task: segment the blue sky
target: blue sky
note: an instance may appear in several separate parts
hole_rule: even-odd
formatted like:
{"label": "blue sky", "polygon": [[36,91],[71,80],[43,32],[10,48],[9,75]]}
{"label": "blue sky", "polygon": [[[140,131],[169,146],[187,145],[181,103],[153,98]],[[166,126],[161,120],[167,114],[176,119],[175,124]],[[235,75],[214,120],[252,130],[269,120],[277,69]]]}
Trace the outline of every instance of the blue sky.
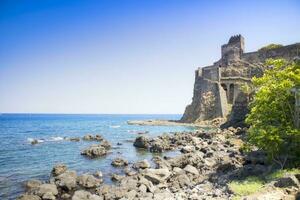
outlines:
{"label": "blue sky", "polygon": [[220,46],[228,41],[230,35],[241,34],[245,37],[246,51],[254,51],[264,45],[271,43],[289,44],[300,42],[300,1],[295,0],[275,1],[239,1],[231,0],[223,1],[209,0],[205,1],[195,0],[97,0],[73,0],[67,1],[59,0],[0,0],[0,112],[61,113],[183,113],[185,106],[191,102],[195,68],[208,65],[220,58]]}

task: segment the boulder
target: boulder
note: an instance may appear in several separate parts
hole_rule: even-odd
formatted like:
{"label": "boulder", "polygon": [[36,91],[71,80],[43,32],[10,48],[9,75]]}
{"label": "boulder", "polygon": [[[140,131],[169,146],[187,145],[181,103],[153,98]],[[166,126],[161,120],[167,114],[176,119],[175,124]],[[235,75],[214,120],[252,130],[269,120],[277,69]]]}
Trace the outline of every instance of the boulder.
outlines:
{"label": "boulder", "polygon": [[85,155],[91,158],[99,157],[103,156],[107,154],[107,150],[102,146],[98,144],[99,145],[92,145],[89,147],[85,149],[80,153],[83,155]]}
{"label": "boulder", "polygon": [[117,174],[112,174],[111,177],[112,182],[113,181],[119,182],[125,177]]}
{"label": "boulder", "polygon": [[90,189],[88,188],[93,188],[97,187],[103,182],[102,179],[95,178],[94,176],[88,174],[84,174],[80,176],[77,179],[78,184],[84,188]]}
{"label": "boulder", "polygon": [[67,193],[63,193],[62,195],[61,193],[61,198],[64,199],[68,199],[69,200],[71,197],[71,195]]}
{"label": "boulder", "polygon": [[138,180],[131,177],[125,177],[123,178],[122,178],[120,182],[120,186],[127,189],[128,190],[135,190],[137,189],[138,181]]}
{"label": "boulder", "polygon": [[143,172],[143,176],[154,184],[157,184],[165,182],[166,180],[170,175],[171,174],[169,170],[165,168],[163,169],[147,169]]}
{"label": "boulder", "polygon": [[65,172],[66,170],[67,172],[67,166],[64,164],[58,164],[54,166],[52,170],[52,172],[51,172],[54,177],[59,175]]}
{"label": "boulder", "polygon": [[93,194],[90,193],[90,192],[82,190],[77,190],[79,191],[75,191],[74,196],[73,194],[72,200],[103,200],[103,197]]}
{"label": "boulder", "polygon": [[37,180],[30,180],[25,183],[25,187],[26,191],[30,191],[38,188],[38,186],[39,186],[43,183],[41,181]]}
{"label": "boulder", "polygon": [[55,200],[56,198],[52,193],[48,192],[49,193],[45,193],[42,197],[43,200]]}
{"label": "boulder", "polygon": [[86,135],[81,139],[86,140],[90,141],[93,140],[93,136],[89,134]]}
{"label": "boulder", "polygon": [[167,150],[167,147],[162,140],[155,140],[152,144],[150,148],[150,152],[159,153],[165,152],[164,151],[166,148]]}
{"label": "boulder", "polygon": [[111,165],[115,166],[116,167],[127,166],[128,165],[128,161],[122,158],[116,158],[112,161]]}
{"label": "boulder", "polygon": [[175,200],[175,198],[174,198],[172,193],[170,191],[166,190],[162,191],[161,191],[154,193],[154,195],[153,199],[158,200]]}
{"label": "boulder", "polygon": [[172,167],[176,167],[183,168],[187,165],[198,166],[202,164],[206,159],[203,159],[203,153],[201,152],[192,152],[194,153],[189,153],[178,156],[175,157],[169,160],[168,161]]}
{"label": "boulder", "polygon": [[58,175],[60,176],[55,177],[55,184],[59,187],[65,190],[69,191],[76,187],[77,185],[77,175],[75,171],[67,171],[62,174]]}
{"label": "boulder", "polygon": [[274,184],[275,187],[279,187],[282,188],[287,187],[291,187],[293,186],[298,188],[299,186],[300,188],[300,184],[298,179],[293,175],[291,175],[281,178],[279,178]]}
{"label": "boulder", "polygon": [[194,151],[195,151],[195,147],[193,146],[185,146],[181,148],[183,149],[179,150],[183,153],[190,153]]}
{"label": "boulder", "polygon": [[143,169],[150,168],[151,167],[150,163],[146,160],[144,160],[136,162],[133,166],[133,168],[138,169]]}
{"label": "boulder", "polygon": [[39,196],[35,195],[28,194],[24,194],[20,196],[16,199],[19,200],[41,200],[41,198]]}
{"label": "boulder", "polygon": [[140,148],[148,149],[149,147],[149,139],[147,137],[143,136],[140,136],[136,138],[133,144],[135,147]]}
{"label": "boulder", "polygon": [[172,168],[169,162],[161,157],[159,156],[154,156],[152,159],[155,164],[156,164],[156,168],[165,168],[170,169]]}
{"label": "boulder", "polygon": [[125,199],[130,200],[136,199],[135,198],[137,194],[138,193],[134,190],[131,190],[125,194]]}
{"label": "boulder", "polygon": [[105,185],[101,186],[103,187],[97,188],[97,193],[102,196],[104,196],[104,199],[109,200],[117,199],[121,199],[121,198],[125,197],[127,190],[125,188],[113,186],[107,185]]}
{"label": "boulder", "polygon": [[155,188],[153,185],[154,184],[143,176],[139,176],[139,183],[140,185],[144,185],[146,188],[146,190],[148,190],[152,193],[154,192]]}
{"label": "boulder", "polygon": [[103,140],[103,137],[102,136],[98,134],[94,136],[90,134],[85,135],[82,139],[84,140],[91,141],[99,141],[99,142]]}
{"label": "boulder", "polygon": [[105,148],[107,150],[109,150],[111,148],[111,144],[106,140],[103,139],[101,143],[101,146]]}
{"label": "boulder", "polygon": [[178,167],[174,167],[173,170],[174,173],[179,174],[184,173],[184,170]]}
{"label": "boulder", "polygon": [[194,175],[198,176],[199,175],[199,171],[194,167],[190,165],[187,165],[183,170]]}
{"label": "boulder", "polygon": [[57,188],[55,184],[42,184],[33,192],[37,195],[41,197],[42,197],[47,193],[48,196],[52,195],[55,196],[59,193],[58,192]]}
{"label": "boulder", "polygon": [[133,176],[137,174],[136,172],[131,170],[131,169],[127,167],[127,168],[124,169],[124,173],[128,176]]}

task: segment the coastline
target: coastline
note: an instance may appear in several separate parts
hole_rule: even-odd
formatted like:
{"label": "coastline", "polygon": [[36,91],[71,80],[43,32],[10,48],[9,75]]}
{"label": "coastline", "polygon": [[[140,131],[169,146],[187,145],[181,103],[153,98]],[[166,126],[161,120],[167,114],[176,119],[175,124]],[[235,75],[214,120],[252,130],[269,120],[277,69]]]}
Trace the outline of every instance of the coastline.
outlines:
{"label": "coastline", "polygon": [[[243,179],[249,176],[266,176],[270,171],[270,165],[266,162],[266,158],[265,154],[255,151],[250,154],[246,154],[241,151],[245,129],[239,128],[231,128],[223,130],[209,131],[201,129],[194,132],[179,132],[171,134],[164,134],[157,137],[151,138],[144,135],[137,136],[133,144],[134,148],[141,149],[154,153],[151,160],[141,160],[134,163],[130,163],[121,156],[113,160],[110,166],[120,169],[121,173],[115,173],[111,174],[112,185],[103,183],[102,171],[77,174],[77,172],[69,169],[66,165],[62,164],[54,166],[48,181],[44,182],[37,180],[30,180],[25,184],[26,192],[17,199],[20,200],[53,200],[57,199],[84,200],[107,200],[128,199],[132,200],[145,199],[167,200],[202,199],[231,199],[236,196],[230,187],[232,181]],[[100,143],[92,145],[83,151],[82,155],[90,157],[92,159],[97,157],[105,159],[106,154],[111,147],[109,141],[105,140],[101,135],[86,135],[81,139],[91,141],[96,141]],[[262,193],[263,195],[268,194],[273,191],[280,191],[279,195],[283,198],[288,197],[295,194],[295,190],[290,190],[288,194],[283,186],[274,188],[274,184],[267,187],[267,193]],[[160,156],[160,153],[174,150],[180,151],[181,154],[170,157],[164,156]],[[251,200],[251,195],[244,197]],[[277,179],[275,183],[282,181]],[[154,166],[149,163],[154,162]]]}
{"label": "coastline", "polygon": [[131,125],[148,126],[187,126],[199,128],[219,128],[220,124],[226,120],[223,118],[216,118],[218,119],[204,121],[192,123],[182,122],[178,120],[164,120],[158,119],[140,120],[129,120],[128,119],[127,124]]}

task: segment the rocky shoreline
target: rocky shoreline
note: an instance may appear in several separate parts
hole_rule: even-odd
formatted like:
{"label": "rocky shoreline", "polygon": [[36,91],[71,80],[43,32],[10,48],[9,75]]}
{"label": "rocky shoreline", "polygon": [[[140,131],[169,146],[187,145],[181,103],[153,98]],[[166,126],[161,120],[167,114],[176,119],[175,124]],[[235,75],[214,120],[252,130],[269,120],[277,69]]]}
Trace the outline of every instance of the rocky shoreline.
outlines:
{"label": "rocky shoreline", "polygon": [[202,121],[191,123],[186,123],[179,120],[161,120],[157,119],[145,120],[131,120],[127,121],[127,124],[131,125],[150,126],[187,126],[201,128],[216,127],[214,128],[218,127],[226,121],[226,119],[224,118],[215,118],[217,119]]}
{"label": "rocky shoreline", "polygon": [[[80,200],[151,199],[163,200],[164,199],[232,199],[235,195],[228,185],[233,180],[238,180],[250,176],[267,174],[273,168],[266,161],[266,157],[262,152],[256,151],[246,154],[241,150],[243,143],[242,139],[244,135],[245,129],[239,128],[230,128],[225,130],[209,131],[200,130],[195,132],[186,132],[171,134],[166,134],[153,138],[149,138],[143,135],[137,137],[133,144],[137,148],[141,148],[151,152],[158,153],[174,150],[180,150],[181,154],[177,156],[171,157],[153,155],[152,162],[156,165],[152,167],[150,162],[146,160],[142,160],[135,163],[130,163],[122,157],[118,157],[111,163],[113,167],[118,167],[123,172],[119,174],[112,174],[111,178],[116,184],[110,185],[104,183],[101,171],[94,173],[77,175],[76,171],[70,170],[64,163],[53,167],[50,178],[47,182],[42,182],[38,180],[30,180],[25,185],[26,192],[17,199],[20,200],[46,200],[65,199]],[[300,174],[286,178],[289,180],[280,179],[269,185],[282,193],[276,199],[284,199],[296,193],[300,186],[299,182]],[[100,135],[93,136],[89,135],[82,139],[100,142],[83,150],[82,155],[92,158],[105,156],[111,147],[110,143]],[[254,196],[248,196],[243,199],[261,199]]]}

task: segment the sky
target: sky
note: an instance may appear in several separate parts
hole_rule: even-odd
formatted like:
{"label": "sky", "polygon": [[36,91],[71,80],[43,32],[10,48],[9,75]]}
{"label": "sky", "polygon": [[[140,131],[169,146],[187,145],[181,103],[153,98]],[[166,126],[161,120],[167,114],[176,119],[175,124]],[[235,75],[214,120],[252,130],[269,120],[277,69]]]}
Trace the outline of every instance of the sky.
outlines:
{"label": "sky", "polygon": [[203,67],[211,64],[220,58],[221,45],[227,43],[230,36],[241,33],[245,39],[246,52],[254,51],[270,43],[289,44],[300,42],[300,0],[254,0],[248,1],[226,0],[222,1],[212,0],[203,1],[197,0],[72,0],[0,0],[0,112],[5,113],[92,113],[131,114],[164,114],[183,113],[186,105],[191,103],[193,93],[194,71],[197,67]]}

